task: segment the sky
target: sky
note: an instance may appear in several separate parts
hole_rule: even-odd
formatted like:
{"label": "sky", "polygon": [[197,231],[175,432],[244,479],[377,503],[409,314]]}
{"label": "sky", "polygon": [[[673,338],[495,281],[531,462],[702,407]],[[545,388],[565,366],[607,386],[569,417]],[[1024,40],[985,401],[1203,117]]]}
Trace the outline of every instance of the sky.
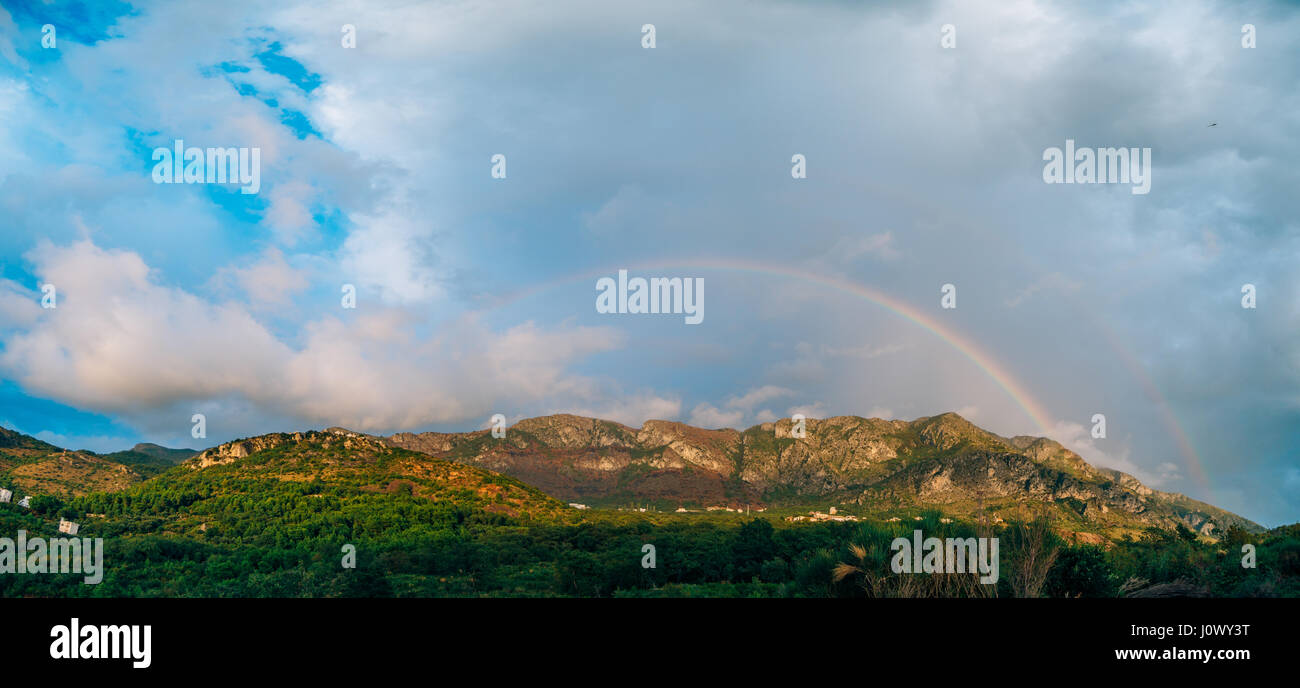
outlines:
{"label": "sky", "polygon": [[[795,414],[909,419],[954,411],[996,434],[1050,436],[1095,464],[1127,471],[1154,488],[1185,493],[1269,526],[1300,521],[1300,197],[1300,7],[1292,3],[842,2],[284,2],[6,2],[0,10],[0,424],[65,447],[114,452],[141,441],[197,448],[268,432],[339,426],[372,433],[482,429],[497,412],[511,420],[566,411],[638,425],[650,418],[737,429]],[[624,270],[631,276],[703,280],[704,321],[688,325],[681,314],[598,313],[596,282]],[[1078,147],[1151,149],[1149,193],[1121,184],[1047,184],[1044,154],[1071,141]],[[230,183],[155,183],[155,149],[183,145],[260,151],[256,194]],[[203,414],[206,438],[193,438],[194,414]],[[1254,285],[1255,308],[1242,307],[1245,284]],[[944,308],[944,284],[955,287],[955,308]]]}

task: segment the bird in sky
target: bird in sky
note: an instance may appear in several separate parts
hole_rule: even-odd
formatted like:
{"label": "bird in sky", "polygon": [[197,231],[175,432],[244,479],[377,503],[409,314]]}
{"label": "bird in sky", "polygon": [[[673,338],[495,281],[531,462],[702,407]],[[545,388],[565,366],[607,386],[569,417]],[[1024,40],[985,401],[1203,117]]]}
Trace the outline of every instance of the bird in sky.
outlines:
{"label": "bird in sky", "polygon": [[1208,127],[1212,127],[1217,126],[1217,122],[1207,125]]}

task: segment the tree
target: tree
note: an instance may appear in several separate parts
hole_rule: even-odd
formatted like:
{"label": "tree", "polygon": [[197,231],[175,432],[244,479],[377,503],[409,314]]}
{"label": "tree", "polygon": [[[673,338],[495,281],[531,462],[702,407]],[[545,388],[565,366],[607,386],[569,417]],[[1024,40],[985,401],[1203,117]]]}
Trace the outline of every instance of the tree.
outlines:
{"label": "tree", "polygon": [[1015,597],[1039,597],[1047,579],[1048,574],[1061,549],[1061,541],[1054,531],[1049,517],[1041,517],[1028,523],[1020,523],[1004,532],[1004,538],[1008,540],[1008,582]]}

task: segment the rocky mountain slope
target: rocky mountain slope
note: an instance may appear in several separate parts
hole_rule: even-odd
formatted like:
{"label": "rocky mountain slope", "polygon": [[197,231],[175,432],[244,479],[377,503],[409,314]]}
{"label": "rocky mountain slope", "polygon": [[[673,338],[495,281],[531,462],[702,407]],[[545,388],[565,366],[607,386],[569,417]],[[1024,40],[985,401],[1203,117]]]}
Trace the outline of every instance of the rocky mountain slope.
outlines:
{"label": "rocky mountain slope", "polygon": [[706,430],[668,421],[649,421],[638,429],[607,421],[570,415],[557,415],[521,420],[497,440],[486,430],[467,433],[399,433],[385,439],[392,445],[514,476],[561,499],[597,503],[654,502],[682,506],[806,503],[847,503],[882,514],[905,513],[930,506],[964,517],[1021,518],[1042,510],[1076,526],[1117,535],[1150,527],[1175,528],[1181,525],[1211,537],[1233,525],[1257,532],[1261,527],[1241,517],[1184,496],[1151,490],[1126,473],[1091,466],[1076,454],[1050,439],[1033,437],[1004,438],[981,429],[954,413],[905,422],[847,416],[806,421],[805,437],[795,439],[789,419],[743,430]]}
{"label": "rocky mountain slope", "polygon": [[[24,494],[49,494],[62,497],[125,490],[143,481],[165,487],[203,470],[224,467],[243,481],[331,483],[370,492],[400,492],[510,515],[554,512],[563,500],[602,506],[654,504],[660,508],[842,506],[862,515],[901,519],[931,508],[962,519],[1012,520],[1045,514],[1057,519],[1065,530],[1120,537],[1150,528],[1187,528],[1212,538],[1234,526],[1251,531],[1263,530],[1256,523],[1183,495],[1152,490],[1127,473],[1092,466],[1056,441],[1035,437],[1000,437],[950,413],[909,422],[848,416],[806,421],[806,434],[796,439],[789,419],[741,430],[708,430],[670,421],[648,421],[639,429],[604,420],[563,414],[521,420],[497,440],[487,430],[464,433],[402,433],[380,438],[333,427],[323,432],[277,433],[230,442],[196,453],[147,445],[108,455],[70,451],[0,428],[0,485]],[[182,461],[189,470],[165,470]]]}

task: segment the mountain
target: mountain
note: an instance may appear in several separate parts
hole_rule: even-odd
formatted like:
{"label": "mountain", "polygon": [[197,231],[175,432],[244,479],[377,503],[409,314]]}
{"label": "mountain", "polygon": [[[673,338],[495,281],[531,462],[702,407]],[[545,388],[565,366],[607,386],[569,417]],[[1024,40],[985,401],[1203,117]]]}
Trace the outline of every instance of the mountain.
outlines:
{"label": "mountain", "polygon": [[564,414],[521,420],[497,440],[487,430],[465,433],[400,433],[384,438],[391,445],[513,476],[561,499],[610,505],[654,502],[665,506],[851,504],[881,515],[905,515],[923,508],[939,508],[952,515],[993,520],[1021,518],[1046,510],[1066,526],[1116,537],[1153,527],[1172,529],[1181,526],[1212,537],[1234,526],[1257,533],[1264,529],[1247,519],[1181,495],[1151,490],[1128,474],[1093,466],[1052,439],[1025,436],[1004,438],[976,426],[955,413],[949,413],[908,422],[845,416],[807,421],[804,438],[792,437],[792,423],[788,419],[740,430],[707,430],[669,421],[648,421],[639,429],[603,420]]}
{"label": "mountain", "polygon": [[52,495],[64,497],[96,491],[113,491],[123,489],[144,479],[141,473],[122,463],[85,451],[65,450],[43,441],[0,427],[0,487],[10,488],[21,495]]}
{"label": "mountain", "polygon": [[135,470],[146,476],[152,476],[185,461],[199,453],[196,449],[173,449],[150,443],[138,443],[131,449],[103,455],[104,459],[130,466]]}
{"label": "mountain", "polygon": [[69,496],[126,490],[142,482],[145,492],[193,483],[195,472],[224,467],[253,489],[267,489],[259,481],[339,485],[369,493],[402,493],[512,517],[554,512],[560,500],[603,506],[654,505],[667,510],[711,506],[786,508],[837,505],[882,518],[907,518],[930,508],[967,520],[1012,521],[1050,514],[1064,531],[1119,538],[1153,527],[1171,530],[1182,527],[1213,538],[1234,526],[1255,533],[1264,529],[1247,519],[1179,494],[1153,490],[1126,473],[1093,466],[1052,439],[1024,436],[1005,438],[979,428],[957,414],[949,413],[908,422],[846,416],[806,421],[805,436],[796,439],[790,419],[738,429],[703,429],[671,421],[647,421],[640,429],[605,420],[564,414],[520,420],[499,440],[486,430],[463,433],[400,433],[382,438],[342,429],[272,434],[230,442],[199,452],[144,444],[108,455],[66,450],[0,427],[0,483],[26,494]]}
{"label": "mountain", "polygon": [[[399,494],[454,508],[480,511],[512,517],[530,517],[559,514],[566,507],[541,491],[518,480],[470,465],[434,458],[428,455],[394,446],[384,440],[338,428],[322,431],[277,433],[229,442],[203,451],[183,463],[181,469],[165,473],[138,488],[141,494],[170,490],[198,494],[200,501],[223,498],[233,492],[247,498],[253,491],[276,492],[285,484],[306,485],[310,494],[322,494],[326,489],[343,500],[368,495],[377,496]],[[220,489],[195,489],[199,485],[221,485]]]}
{"label": "mountain", "polygon": [[39,495],[44,494],[65,497],[96,492],[121,490],[175,465],[195,454],[194,450],[170,449],[153,444],[137,444],[133,449],[104,455],[84,450],[66,450],[26,435],[0,427],[0,487],[15,488],[19,494]]}
{"label": "mountain", "polygon": [[37,439],[5,428],[0,427],[0,461],[11,461],[38,455],[42,455],[52,452],[62,451],[59,448]]}

